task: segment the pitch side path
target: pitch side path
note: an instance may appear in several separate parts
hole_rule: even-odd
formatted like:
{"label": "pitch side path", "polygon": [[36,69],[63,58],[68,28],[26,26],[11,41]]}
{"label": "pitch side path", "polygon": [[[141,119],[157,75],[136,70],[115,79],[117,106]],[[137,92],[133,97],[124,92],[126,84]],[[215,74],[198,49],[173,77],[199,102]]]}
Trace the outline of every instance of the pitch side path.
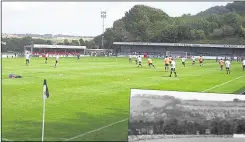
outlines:
{"label": "pitch side path", "polygon": [[182,139],[180,138],[176,139],[158,139],[154,140],[138,141],[139,142],[208,142],[206,141],[213,142],[244,142],[244,139],[240,138],[234,139],[236,138],[185,138],[187,139],[183,138]]}
{"label": "pitch side path", "polygon": [[[192,67],[190,59],[187,62],[187,67],[182,66],[179,59],[177,62],[177,69],[178,77],[168,77],[169,72],[164,72],[163,63],[162,59],[153,59],[153,63],[156,65],[156,69],[150,68],[146,65],[147,61],[143,59],[143,68],[137,68],[134,62],[130,65],[127,58],[88,57],[78,60],[75,58],[61,58],[57,68],[54,68],[55,58],[49,58],[49,63],[45,64],[44,58],[31,58],[29,66],[25,66],[25,58],[7,59],[2,59],[2,137],[6,140],[33,140],[37,141],[41,140],[42,116],[42,87],[43,79],[47,79],[50,95],[46,102],[45,131],[45,140],[51,141],[68,140],[74,137],[71,141],[101,140],[127,140],[128,126],[128,121],[117,122],[129,117],[129,97],[131,88],[142,89],[189,91],[200,92],[204,90],[211,89],[205,92],[228,93],[232,93],[245,87],[245,72],[242,72],[241,63],[233,62],[232,64],[231,75],[226,75],[225,71],[220,71],[218,63],[214,61],[205,61],[203,68],[198,65]],[[7,79],[10,73],[23,76],[21,79]]]}

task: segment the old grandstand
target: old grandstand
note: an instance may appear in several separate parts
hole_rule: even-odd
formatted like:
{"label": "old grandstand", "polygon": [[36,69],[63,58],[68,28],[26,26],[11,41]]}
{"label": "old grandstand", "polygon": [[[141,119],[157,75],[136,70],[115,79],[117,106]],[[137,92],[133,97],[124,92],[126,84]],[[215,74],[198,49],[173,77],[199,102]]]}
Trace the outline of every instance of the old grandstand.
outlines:
{"label": "old grandstand", "polygon": [[24,47],[24,51],[27,52],[29,52],[28,51],[32,53],[32,55],[37,56],[42,56],[43,54],[47,54],[52,57],[52,56],[56,56],[54,55],[58,54],[62,56],[73,56],[79,54],[85,55],[86,46],[78,46],[62,45],[48,45],[38,44],[34,44],[32,45],[28,45]]}
{"label": "old grandstand", "polygon": [[54,56],[57,54],[58,54],[61,56],[72,57],[78,55],[76,54],[84,55],[97,56],[101,56],[110,55],[108,54],[113,52],[113,50],[111,49],[87,49],[86,46],[80,46],[62,45],[48,45],[38,44],[34,44],[32,45],[28,45],[24,47],[24,51],[27,52],[25,51],[32,53],[33,56],[41,56],[44,54],[48,54],[50,58],[51,57]]}
{"label": "old grandstand", "polygon": [[116,51],[117,55],[128,55],[134,53],[141,54],[148,53],[148,55],[160,56],[165,55],[166,55],[167,52],[171,52],[171,55],[176,56],[182,55],[186,53],[190,56],[200,55],[205,56],[234,56],[238,57],[245,56],[245,45],[232,45],[212,44],[196,44],[176,43],[157,43],[137,42],[114,42],[113,45],[114,50]]}

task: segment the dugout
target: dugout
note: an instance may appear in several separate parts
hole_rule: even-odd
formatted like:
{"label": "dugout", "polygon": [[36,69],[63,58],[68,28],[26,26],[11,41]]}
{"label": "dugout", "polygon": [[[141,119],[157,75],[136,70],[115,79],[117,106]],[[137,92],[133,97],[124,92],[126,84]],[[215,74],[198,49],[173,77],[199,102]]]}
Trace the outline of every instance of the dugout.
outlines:
{"label": "dugout", "polygon": [[85,51],[85,55],[96,56],[110,56],[113,51],[113,49],[86,49]]}
{"label": "dugout", "polygon": [[85,54],[86,46],[79,46],[63,45],[50,45],[36,44],[32,44],[34,45],[30,45],[24,46],[24,51],[30,51],[32,55],[37,56],[42,56],[44,54],[48,54],[50,56],[55,56],[57,54],[65,56],[76,56],[78,54],[83,55]]}
{"label": "dugout", "polygon": [[137,42],[113,42],[113,47],[117,55],[124,55],[135,54],[144,55],[142,54],[146,53],[149,55],[160,55],[162,56],[168,54],[179,56],[188,54],[188,56],[194,56],[198,55],[207,56],[245,56],[245,45],[234,45],[214,44],[195,44],[175,43],[157,43]]}
{"label": "dugout", "polygon": [[15,58],[19,55],[15,52],[13,51],[9,51],[7,52],[2,52],[1,55],[2,53],[2,58]]}

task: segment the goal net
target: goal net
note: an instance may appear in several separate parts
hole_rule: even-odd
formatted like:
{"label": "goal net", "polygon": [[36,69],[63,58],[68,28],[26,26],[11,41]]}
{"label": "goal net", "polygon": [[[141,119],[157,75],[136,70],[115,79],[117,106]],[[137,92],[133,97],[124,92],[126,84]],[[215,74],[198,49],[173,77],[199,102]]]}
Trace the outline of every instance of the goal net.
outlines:
{"label": "goal net", "polygon": [[24,51],[25,56],[27,54],[31,55],[31,51],[27,50]]}
{"label": "goal net", "polygon": [[191,56],[187,53],[189,52],[177,51],[166,51],[166,56],[171,56],[175,58],[179,58],[185,56],[183,57],[188,58],[188,56]]}

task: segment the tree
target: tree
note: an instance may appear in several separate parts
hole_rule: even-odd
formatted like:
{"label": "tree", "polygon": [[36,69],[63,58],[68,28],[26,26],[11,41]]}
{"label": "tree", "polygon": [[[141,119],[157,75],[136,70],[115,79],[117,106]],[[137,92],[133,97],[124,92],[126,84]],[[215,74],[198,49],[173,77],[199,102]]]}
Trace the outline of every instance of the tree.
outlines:
{"label": "tree", "polygon": [[223,36],[229,36],[229,37],[235,34],[235,29],[231,26],[224,25],[226,26],[222,26],[221,28],[223,31]]}
{"label": "tree", "polygon": [[245,37],[245,28],[242,27],[244,26],[240,26],[240,34],[244,39]]}
{"label": "tree", "polygon": [[70,44],[74,46],[79,46],[79,44],[78,40],[72,40]]}
{"label": "tree", "polygon": [[[245,16],[241,12],[244,6],[244,2],[242,2],[243,6],[239,6],[237,3],[233,3],[226,6],[219,6],[213,7],[196,15],[184,15],[180,17],[170,17],[164,12],[162,10],[143,5],[136,5],[127,12],[126,12],[124,17],[114,22],[112,28],[106,29],[105,33],[103,33],[104,37],[104,48],[111,48],[114,41],[121,42],[184,42],[188,41],[190,43],[195,42],[196,39],[200,43],[218,43],[223,44],[227,43],[232,44],[245,44],[244,35],[244,30],[240,27],[245,27]],[[102,35],[98,35],[93,39],[96,45],[101,45]],[[231,7],[234,9],[231,10],[227,7]],[[236,11],[240,11],[239,13]]]}
{"label": "tree", "polygon": [[81,46],[85,46],[85,43],[82,37],[81,39],[80,37],[79,42],[80,47]]}
{"label": "tree", "polygon": [[215,38],[219,38],[223,36],[223,30],[221,29],[215,29],[213,33],[210,34],[210,37]]}
{"label": "tree", "polygon": [[35,44],[52,44],[52,41],[51,40],[37,39],[32,39],[34,45]]}
{"label": "tree", "polygon": [[197,30],[193,29],[190,31],[191,39],[195,40],[193,39],[196,39],[196,31]]}
{"label": "tree", "polygon": [[64,45],[64,43],[60,42],[58,42],[57,45]]}
{"label": "tree", "polygon": [[[107,48],[112,48],[113,42],[115,39],[116,38],[120,39],[121,38],[125,41],[126,41],[128,40],[123,37],[115,37],[114,33],[112,28],[110,28],[106,29],[106,32],[104,34],[104,38],[105,36],[104,41],[105,39],[104,47]],[[123,35],[126,37],[127,37],[127,35]],[[126,33],[122,33],[122,35],[124,34]]]}
{"label": "tree", "polygon": [[196,38],[196,39],[201,40],[205,38],[205,34],[203,30],[196,30],[195,34]]}
{"label": "tree", "polygon": [[90,40],[92,41],[88,41],[86,47],[89,49],[97,49],[98,47],[98,45],[95,45],[97,44],[93,41],[95,40]]}
{"label": "tree", "polygon": [[64,39],[63,44],[65,45],[69,45],[70,44],[68,40],[69,39]]}
{"label": "tree", "polygon": [[32,43],[32,37],[28,36],[24,37],[22,39],[22,44],[25,45],[31,45]]}
{"label": "tree", "polygon": [[52,41],[51,40],[47,40],[47,44],[50,45],[52,45]]}

